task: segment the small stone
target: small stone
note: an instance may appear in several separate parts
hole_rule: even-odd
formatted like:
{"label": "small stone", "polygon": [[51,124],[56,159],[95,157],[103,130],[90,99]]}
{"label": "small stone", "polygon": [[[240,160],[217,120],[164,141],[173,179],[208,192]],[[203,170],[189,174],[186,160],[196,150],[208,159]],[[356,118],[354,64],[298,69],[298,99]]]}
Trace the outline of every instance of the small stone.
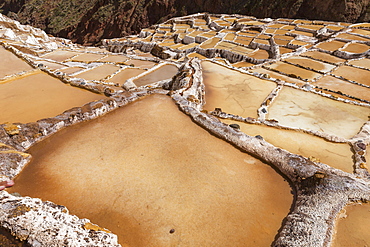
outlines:
{"label": "small stone", "polygon": [[229,126],[234,129],[239,130],[240,130],[240,126],[237,124],[230,124]]}
{"label": "small stone", "polygon": [[366,150],[366,144],[362,143],[364,142],[360,142],[356,144],[358,148],[363,149],[361,150]]}
{"label": "small stone", "polygon": [[262,110],[262,113],[267,113],[267,110],[264,108],[262,108],[261,112]]}
{"label": "small stone", "polygon": [[10,194],[16,197],[22,197],[21,194],[17,193],[19,192],[15,192]]}
{"label": "small stone", "polygon": [[168,232],[171,234],[173,234],[175,231],[175,229],[172,229]]}
{"label": "small stone", "polygon": [[312,86],[308,84],[306,84],[301,87],[309,91],[312,90]]}
{"label": "small stone", "polygon": [[313,156],[309,156],[308,159],[313,162],[320,162],[320,159]]}
{"label": "small stone", "polygon": [[315,178],[321,179],[325,178],[326,175],[324,173],[320,172],[316,172],[314,176],[315,176]]}
{"label": "small stone", "polygon": [[262,140],[264,140],[264,138],[260,135],[256,135],[255,138]]}
{"label": "small stone", "polygon": [[16,125],[10,123],[6,123],[4,127],[4,128],[8,135],[12,136],[15,135],[19,134],[19,127]]}
{"label": "small stone", "polygon": [[87,230],[98,231],[102,231],[107,233],[111,233],[110,231],[97,225],[90,222],[86,222],[88,223],[85,223],[83,227],[85,227],[83,228]]}
{"label": "small stone", "polygon": [[360,151],[356,153],[359,155],[364,155],[364,151]]}
{"label": "small stone", "polygon": [[222,111],[222,109],[220,108],[215,108],[214,112],[217,113],[221,113]]}
{"label": "small stone", "polygon": [[367,169],[368,168],[366,164],[367,163],[360,163],[360,166],[358,166],[362,169]]}
{"label": "small stone", "polygon": [[114,90],[110,88],[105,88],[104,93],[105,96],[109,97],[113,95],[114,94]]}
{"label": "small stone", "polygon": [[193,95],[189,95],[187,98],[188,101],[199,104],[200,103],[199,99],[195,96]]}

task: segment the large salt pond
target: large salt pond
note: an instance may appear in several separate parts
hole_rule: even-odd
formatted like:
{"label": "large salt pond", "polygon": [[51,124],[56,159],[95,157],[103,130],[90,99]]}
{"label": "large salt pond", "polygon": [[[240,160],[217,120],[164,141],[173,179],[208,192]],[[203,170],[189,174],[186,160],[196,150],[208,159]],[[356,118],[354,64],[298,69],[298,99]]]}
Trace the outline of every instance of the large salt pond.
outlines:
{"label": "large salt pond", "polygon": [[24,196],[40,197],[68,207],[71,213],[87,218],[103,227],[107,228],[119,236],[119,242],[125,246],[269,246],[273,241],[285,217],[288,213],[293,199],[288,183],[269,166],[215,137],[191,121],[185,114],[181,113],[168,96],[154,95],[124,107],[95,120],[68,127],[33,147],[29,151],[33,156],[33,160],[16,179],[16,185],[8,192],[18,192]]}
{"label": "large salt pond", "polygon": [[225,112],[246,117],[257,117],[257,110],[266,97],[267,97],[276,86],[276,84],[270,81],[262,80],[256,77],[241,73],[241,72],[229,69],[223,66],[207,61],[202,63],[204,84],[206,88],[206,105],[203,107],[208,110],[213,110],[216,108],[221,108]]}
{"label": "large salt pond", "polygon": [[12,53],[6,50],[2,47],[0,47],[0,58],[1,56],[0,63],[0,79],[6,76],[21,72],[26,71],[32,70],[32,67]]}
{"label": "large salt pond", "polygon": [[312,158],[316,160],[347,172],[352,173],[353,171],[353,164],[351,147],[346,143],[339,143],[329,142],[319,137],[297,131],[287,130],[255,124],[247,124],[231,120],[223,119],[222,121],[228,124],[238,124],[243,132],[251,136],[260,135],[268,142],[278,147],[288,150],[289,152]]}
{"label": "large salt pond", "polygon": [[38,71],[30,75],[16,79],[0,85],[0,103],[1,105],[0,124],[6,122],[23,122],[21,123],[33,122],[43,118],[53,117],[61,113],[67,109],[85,104],[92,101],[105,98],[105,96],[97,94],[64,84],[59,80],[52,77],[42,72]]}

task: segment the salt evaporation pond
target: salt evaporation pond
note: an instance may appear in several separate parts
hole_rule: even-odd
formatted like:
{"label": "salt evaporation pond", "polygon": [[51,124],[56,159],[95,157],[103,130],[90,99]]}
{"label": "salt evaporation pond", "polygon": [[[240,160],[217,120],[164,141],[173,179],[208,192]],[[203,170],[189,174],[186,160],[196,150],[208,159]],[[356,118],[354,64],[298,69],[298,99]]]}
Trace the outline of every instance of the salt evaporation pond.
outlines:
{"label": "salt evaporation pond", "polygon": [[118,235],[120,243],[124,246],[269,246],[275,237],[291,207],[293,197],[289,185],[274,169],[251,156],[242,152],[193,123],[185,114],[181,113],[169,96],[154,95],[119,109],[100,118],[64,129],[47,139],[33,146],[29,151],[33,156],[33,160],[20,174],[15,180],[16,185],[7,191],[52,201],[68,207],[71,213],[81,217],[85,217]]}

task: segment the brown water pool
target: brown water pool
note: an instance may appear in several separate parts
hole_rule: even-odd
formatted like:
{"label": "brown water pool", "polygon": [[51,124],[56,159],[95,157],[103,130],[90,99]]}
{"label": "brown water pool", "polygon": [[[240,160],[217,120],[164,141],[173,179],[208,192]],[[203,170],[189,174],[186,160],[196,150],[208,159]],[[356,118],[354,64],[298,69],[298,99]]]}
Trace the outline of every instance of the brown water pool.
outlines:
{"label": "brown water pool", "polygon": [[15,180],[16,185],[8,191],[39,198],[67,206],[72,214],[87,218],[118,235],[120,243],[124,246],[270,246],[291,206],[292,198],[289,185],[269,166],[215,137],[191,121],[185,114],[181,113],[169,97],[155,95],[121,108],[100,118],[67,128],[34,146],[29,151],[33,156],[33,160]]}

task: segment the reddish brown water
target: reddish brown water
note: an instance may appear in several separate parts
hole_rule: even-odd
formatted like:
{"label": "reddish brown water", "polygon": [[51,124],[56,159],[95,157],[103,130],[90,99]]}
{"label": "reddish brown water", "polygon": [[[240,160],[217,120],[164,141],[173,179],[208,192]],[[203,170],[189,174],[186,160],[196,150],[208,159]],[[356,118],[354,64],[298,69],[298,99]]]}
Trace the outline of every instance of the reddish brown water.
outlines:
{"label": "reddish brown water", "polygon": [[0,123],[9,122],[22,122],[24,123],[36,121],[43,118],[53,117],[73,107],[79,106],[95,100],[104,98],[104,96],[93,93],[74,87],[65,84],[60,81],[41,72],[37,72],[37,73],[18,79],[12,81],[4,84],[0,84],[0,104],[2,105],[0,117]]}
{"label": "reddish brown water", "polygon": [[322,48],[321,49],[329,51],[333,51],[337,50],[345,45],[345,42],[337,41],[336,40],[332,41],[319,43],[316,47],[318,48]]}
{"label": "reddish brown water", "polygon": [[301,132],[289,130],[285,130],[266,126],[249,124],[239,122],[226,119],[222,121],[228,124],[236,123],[241,127],[241,131],[252,136],[260,135],[268,142],[276,146],[284,149],[290,152],[304,156],[308,158],[312,157],[321,162],[350,173],[353,173],[353,162],[352,158],[353,154],[349,145],[345,143],[336,143],[327,141],[322,138]]}
{"label": "reddish brown water", "polygon": [[364,204],[360,205],[358,204],[346,206],[344,214],[347,216],[344,218],[340,218],[337,223],[336,234],[332,246],[335,247],[365,247],[370,246],[370,236],[369,232],[370,222],[370,204]]}
{"label": "reddish brown water", "polygon": [[6,76],[10,75],[24,71],[28,71],[34,69],[24,61],[9,51],[0,46],[0,58],[1,56],[0,63],[0,79]]}
{"label": "reddish brown water", "polygon": [[303,56],[307,56],[316,59],[326,62],[335,64],[339,64],[345,61],[345,60],[328,54],[326,53],[321,52],[317,51],[310,51],[300,54]]}
{"label": "reddish brown water", "polygon": [[34,159],[15,180],[16,185],[8,191],[49,200],[67,206],[72,214],[89,218],[94,222],[118,234],[120,243],[126,246],[270,246],[291,206],[292,198],[289,185],[269,166],[215,137],[192,122],[185,114],[181,113],[169,97],[156,95],[126,106],[98,119],[67,128],[29,149]]}
{"label": "reddish brown water", "polygon": [[301,78],[306,79],[311,81],[321,76],[321,74],[305,69],[289,64],[280,61],[278,62],[277,62],[267,66],[266,67],[282,72],[288,75],[293,75],[291,76],[296,77],[298,76]]}
{"label": "reddish brown water", "polygon": [[370,81],[369,79],[370,75],[370,71],[362,69],[352,67],[348,66],[341,66],[341,67],[334,71],[333,74],[338,76],[342,76],[343,78],[357,82],[363,84],[370,86]]}
{"label": "reddish brown water", "polygon": [[285,61],[302,66],[306,68],[308,68],[325,73],[331,71],[335,66],[330,64],[314,60],[309,58],[297,56],[293,56],[286,59],[285,60]]}
{"label": "reddish brown water", "polygon": [[368,45],[359,43],[352,43],[348,45],[343,49],[340,50],[353,53],[362,53],[368,51],[370,47]]}

